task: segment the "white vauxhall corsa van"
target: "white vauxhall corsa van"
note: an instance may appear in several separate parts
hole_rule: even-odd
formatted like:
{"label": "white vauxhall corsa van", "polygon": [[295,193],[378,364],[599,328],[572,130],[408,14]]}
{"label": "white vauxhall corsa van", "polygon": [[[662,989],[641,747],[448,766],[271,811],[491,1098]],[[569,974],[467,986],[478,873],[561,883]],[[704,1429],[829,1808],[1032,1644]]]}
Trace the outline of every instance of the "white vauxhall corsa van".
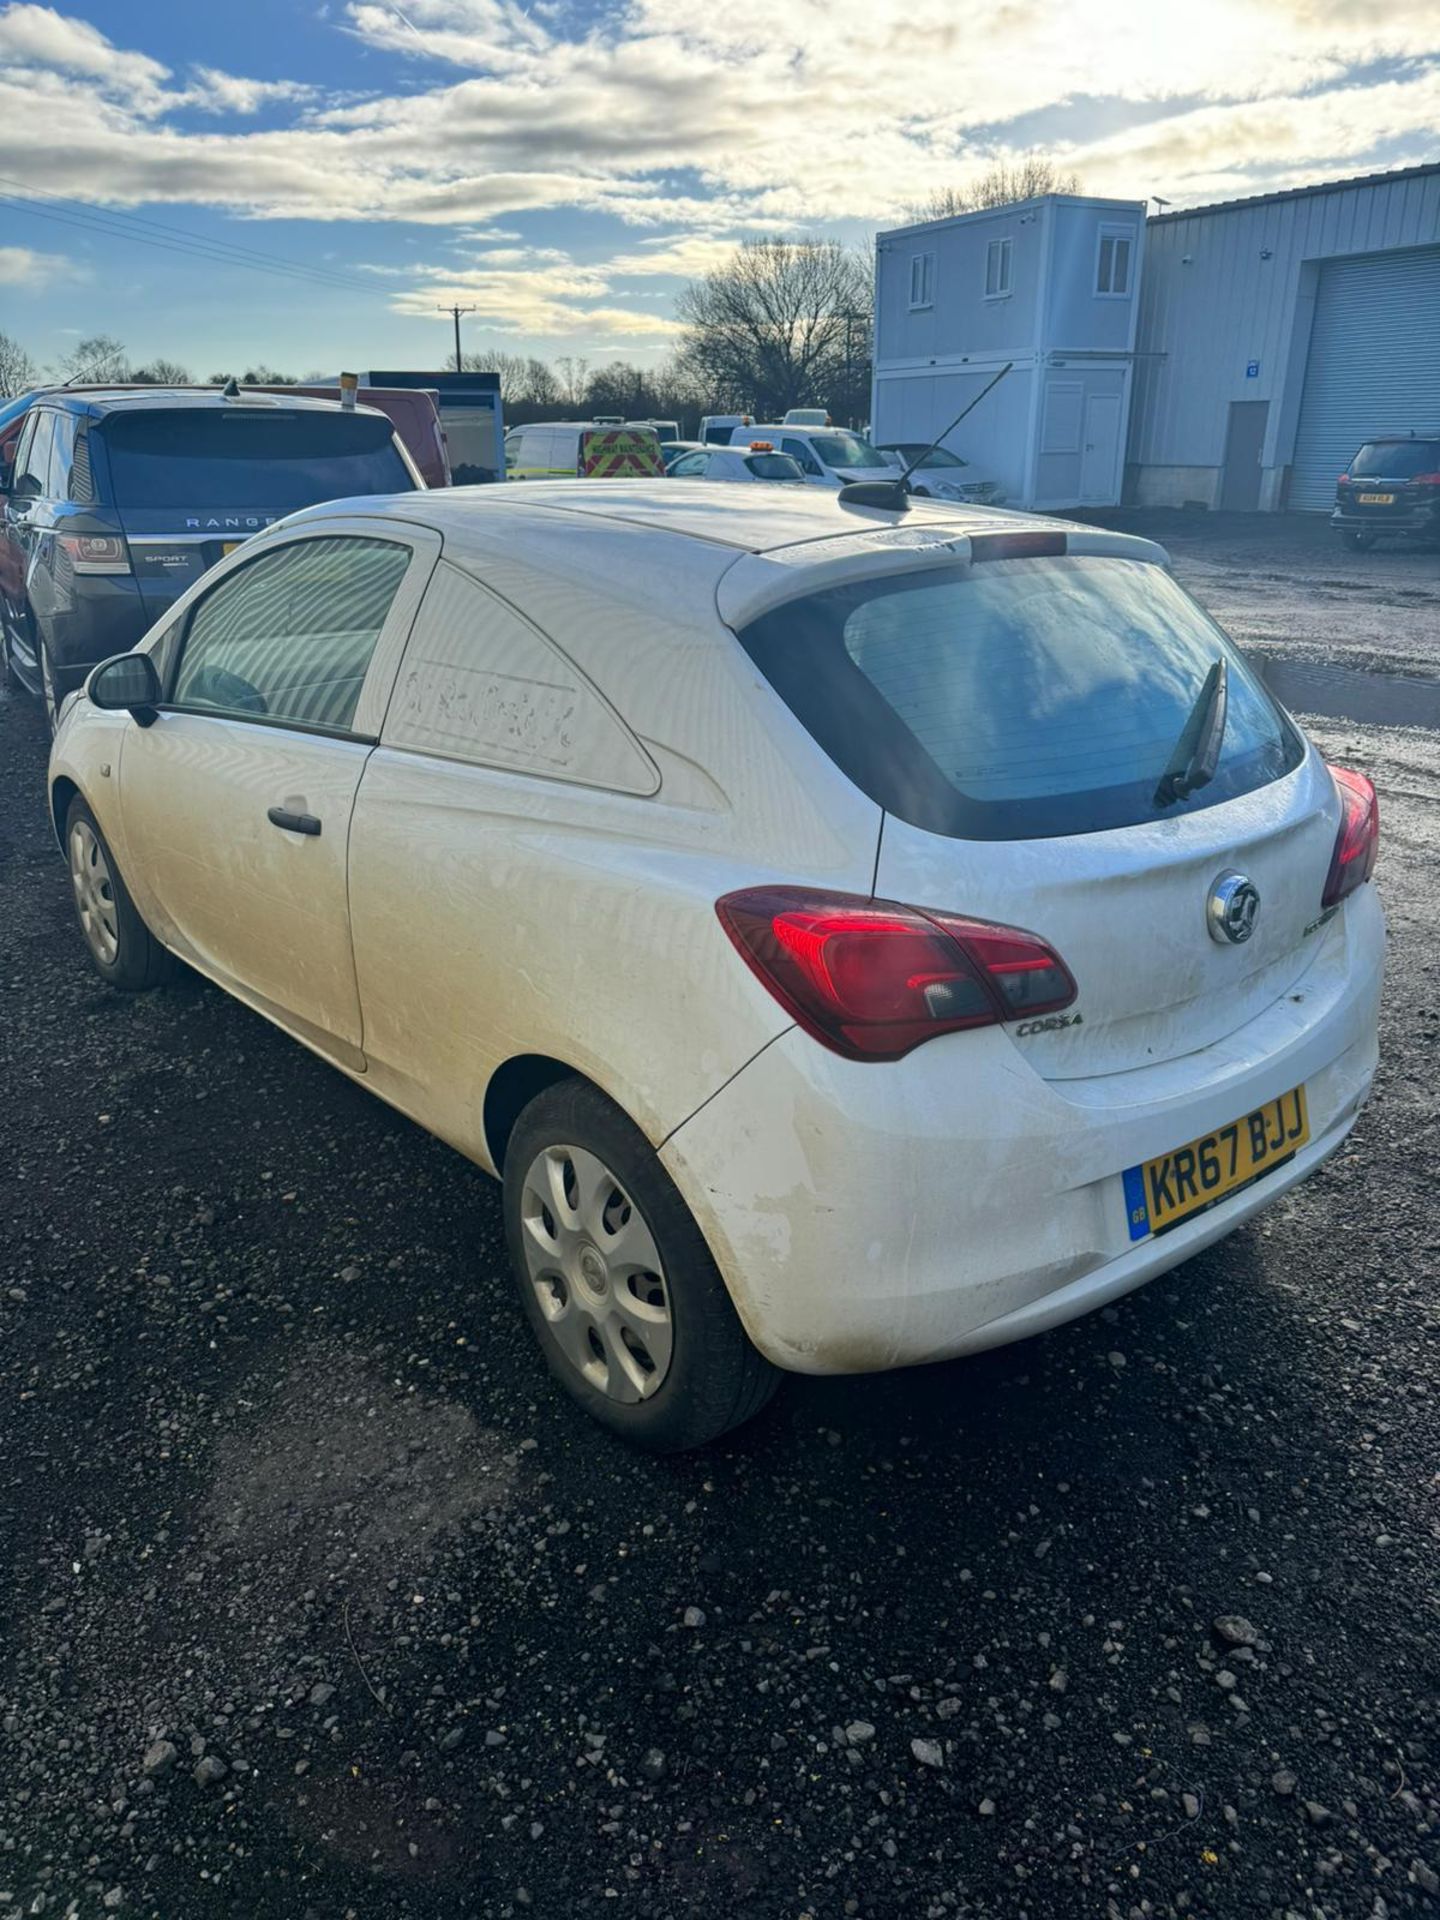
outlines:
{"label": "white vauxhall corsa van", "polygon": [[257,535],[192,586],[134,651],[102,663],[64,706],[49,766],[49,800],[83,938],[100,977],[123,990],[156,985],[175,954],[502,1180],[504,1217],[519,1300],[554,1376],[597,1419],[639,1445],[670,1450],[708,1441],[757,1411],[784,1370],[849,1373],[947,1358],[1034,1334],[1113,1300],[1228,1233],[1325,1162],[1352,1128],[1375,1071],[1385,923],[1374,884],[1377,801],[1364,774],[1327,764],[1146,540],[998,511],[925,503],[883,512],[800,487],[682,486],[663,480],[425,492],[312,507]]}

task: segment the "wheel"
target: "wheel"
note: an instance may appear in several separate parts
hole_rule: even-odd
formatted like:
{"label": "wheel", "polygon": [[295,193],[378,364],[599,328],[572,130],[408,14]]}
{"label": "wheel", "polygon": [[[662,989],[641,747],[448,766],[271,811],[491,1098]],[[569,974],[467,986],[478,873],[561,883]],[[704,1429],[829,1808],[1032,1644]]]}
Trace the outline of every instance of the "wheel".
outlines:
{"label": "wheel", "polygon": [[77,917],[93,963],[103,979],[121,991],[141,991],[155,987],[170,975],[175,962],[144,924],[126,888],[92,811],[78,795],[71,802],[66,816],[65,841]]}
{"label": "wheel", "polygon": [[1372,533],[1345,528],[1342,532],[1342,539],[1348,549],[1359,552],[1369,551],[1375,544],[1377,536]]}
{"label": "wheel", "polygon": [[524,1310],[554,1376],[593,1418],[638,1446],[665,1453],[702,1445],[754,1416],[775,1391],[780,1375],[749,1343],[698,1226],[645,1138],[619,1109],[587,1083],[575,1078],[544,1090],[525,1109],[512,1132],[504,1162],[504,1210],[508,1243]]}

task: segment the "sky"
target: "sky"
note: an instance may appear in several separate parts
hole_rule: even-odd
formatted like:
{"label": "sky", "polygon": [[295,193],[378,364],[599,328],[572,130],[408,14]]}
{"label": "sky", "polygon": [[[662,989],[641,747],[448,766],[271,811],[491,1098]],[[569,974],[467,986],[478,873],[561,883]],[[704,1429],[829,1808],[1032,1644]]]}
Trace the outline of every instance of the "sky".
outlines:
{"label": "sky", "polygon": [[71,5],[0,3],[0,327],[51,366],[84,334],[112,333],[138,362],[164,355],[202,375],[264,361],[290,371],[440,366],[454,336],[441,306],[462,303],[465,350],[655,363],[674,347],[676,291],[750,235],[819,233],[863,245],[930,195],[1030,151],[1053,157],[1092,193],[1191,205],[1440,159],[1440,0],[1188,0],[982,0],[402,0],[251,0],[223,7],[190,0],[73,0]]}

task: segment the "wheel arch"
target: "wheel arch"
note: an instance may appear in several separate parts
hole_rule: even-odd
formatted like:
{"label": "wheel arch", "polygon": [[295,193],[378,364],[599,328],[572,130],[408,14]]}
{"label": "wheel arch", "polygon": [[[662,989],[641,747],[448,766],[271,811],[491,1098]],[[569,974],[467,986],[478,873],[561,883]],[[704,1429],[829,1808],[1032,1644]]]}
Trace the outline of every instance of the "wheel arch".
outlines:
{"label": "wheel arch", "polygon": [[506,1149],[515,1125],[529,1102],[546,1089],[568,1079],[578,1079],[593,1085],[608,1098],[612,1097],[589,1076],[569,1063],[545,1054],[527,1053],[512,1057],[501,1064],[491,1076],[485,1091],[482,1114],[482,1126],[486,1148],[496,1174],[503,1174]]}
{"label": "wheel arch", "polygon": [[66,817],[72,801],[82,793],[78,784],[67,776],[61,775],[52,782],[50,790],[50,806],[52,825],[57,844],[63,849],[64,845]]}

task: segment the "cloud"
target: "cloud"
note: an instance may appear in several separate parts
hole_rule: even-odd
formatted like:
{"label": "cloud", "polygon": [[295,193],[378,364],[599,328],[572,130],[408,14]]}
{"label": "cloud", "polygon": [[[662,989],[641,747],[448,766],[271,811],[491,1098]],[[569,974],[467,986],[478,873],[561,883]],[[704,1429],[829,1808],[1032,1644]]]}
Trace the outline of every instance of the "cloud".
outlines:
{"label": "cloud", "polygon": [[[1440,11],[1433,0],[1392,0],[1368,13],[1345,0],[1218,0],[1157,11],[1152,0],[1077,0],[1060,13],[1046,0],[963,8],[953,0],[733,0],[703,12],[690,0],[630,0],[600,9],[504,0],[350,0],[331,24],[383,58],[383,91],[362,99],[200,68],[185,79],[54,7],[19,3],[0,10],[0,173],[49,190],[123,205],[184,202],[222,207],[246,218],[408,223],[458,235],[461,263],[415,275],[424,297],[476,295],[500,326],[557,333],[606,320],[638,332],[669,325],[659,313],[632,312],[617,286],[706,271],[744,234],[894,222],[937,187],[963,183],[1043,139],[1046,125],[1124,130],[1047,142],[1049,151],[1097,192],[1164,196],[1177,206],[1433,157],[1440,116]],[[616,220],[645,237],[596,268],[529,247],[503,221],[560,208]],[[1086,100],[1084,121],[1064,109]]]}
{"label": "cloud", "polygon": [[0,246],[0,285],[32,291],[39,291],[57,282],[86,277],[86,271],[64,255],[44,253],[20,246]]}
{"label": "cloud", "polygon": [[210,112],[254,115],[264,104],[304,101],[315,98],[315,88],[305,84],[287,81],[259,81],[229,74],[220,70],[203,66],[194,69],[191,83],[183,95],[185,102]]}
{"label": "cloud", "polygon": [[503,334],[560,342],[607,337],[611,343],[672,340],[680,329],[669,316],[608,303],[612,276],[609,263],[583,264],[558,249],[501,249],[482,250],[468,266],[420,265],[407,271],[413,284],[391,296],[395,312],[430,317],[438,307],[458,304],[469,308],[477,324]]}
{"label": "cloud", "polygon": [[85,79],[126,95],[139,111],[163,99],[163,87],[170,74],[164,66],[145,55],[116,49],[99,30],[82,20],[66,16],[49,7],[31,4],[12,4],[0,16],[0,65],[46,69]]}

